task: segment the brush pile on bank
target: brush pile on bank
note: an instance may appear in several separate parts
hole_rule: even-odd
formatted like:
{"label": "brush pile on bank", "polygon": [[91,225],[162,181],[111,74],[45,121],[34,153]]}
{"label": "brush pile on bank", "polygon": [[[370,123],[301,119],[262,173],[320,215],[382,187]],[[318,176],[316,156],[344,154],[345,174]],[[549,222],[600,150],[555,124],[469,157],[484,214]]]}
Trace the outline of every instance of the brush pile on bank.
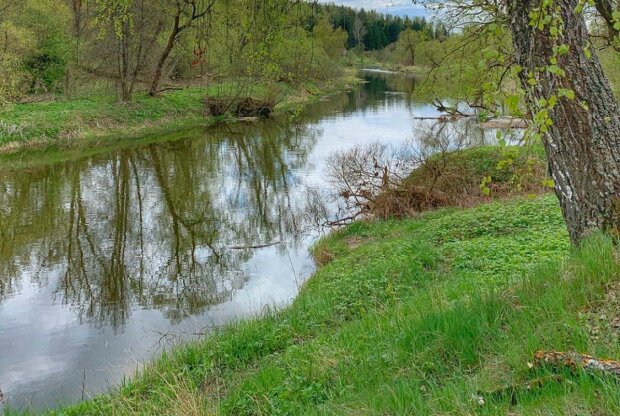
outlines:
{"label": "brush pile on bank", "polygon": [[378,195],[371,208],[373,216],[384,218],[407,215],[441,207],[469,207],[495,199],[521,195],[538,195],[549,191],[551,183],[548,178],[546,162],[542,148],[484,146],[435,156],[428,159],[415,169],[396,187]]}
{"label": "brush pile on bank", "polygon": [[[537,195],[550,191],[553,182],[548,178],[544,150],[540,147],[502,146],[483,146],[454,151],[440,152],[410,163],[414,168],[407,170],[398,166],[407,162],[402,160],[386,160],[383,150],[375,146],[346,152],[338,155],[329,161],[329,172],[333,188],[345,204],[345,214],[341,216],[349,221],[363,216],[382,219],[407,217],[421,212],[443,207],[469,207],[496,199],[520,195]],[[401,174],[403,170],[410,173]]]}
{"label": "brush pile on bank", "polygon": [[257,117],[266,118],[270,116],[275,106],[275,101],[266,99],[258,99],[250,97],[211,97],[207,96],[203,101],[207,109],[207,115],[217,117],[229,114],[235,117],[240,118]]}

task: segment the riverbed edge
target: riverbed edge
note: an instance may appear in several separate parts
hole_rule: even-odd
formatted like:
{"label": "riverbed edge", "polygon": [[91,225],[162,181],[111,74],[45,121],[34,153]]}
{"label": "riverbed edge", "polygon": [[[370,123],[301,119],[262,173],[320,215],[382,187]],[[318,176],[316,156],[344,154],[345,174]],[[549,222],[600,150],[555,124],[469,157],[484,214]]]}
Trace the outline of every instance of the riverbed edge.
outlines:
{"label": "riverbed edge", "polygon": [[[203,104],[196,101],[196,111],[178,115],[147,119],[139,123],[134,121],[117,123],[106,127],[106,120],[94,121],[95,127],[87,127],[77,130],[61,129],[54,135],[43,134],[33,137],[9,140],[0,145],[0,169],[16,169],[65,160],[69,160],[75,155],[99,153],[118,146],[131,145],[135,142],[142,143],[151,141],[145,136],[156,136],[151,140],[156,142],[159,137],[176,133],[182,131],[208,127],[220,123],[247,122],[239,119],[205,116]],[[314,82],[310,87],[303,85],[290,89],[284,98],[275,108],[272,115],[293,114],[299,108],[318,101],[326,96],[343,92],[364,81],[358,77],[358,68],[345,67],[337,78],[326,82]],[[163,108],[166,95],[152,100],[160,100]],[[68,100],[62,102],[70,107],[73,102]],[[0,122],[2,122],[2,113],[0,109]],[[70,111],[62,108],[59,112]],[[204,96],[209,91],[205,87]]]}

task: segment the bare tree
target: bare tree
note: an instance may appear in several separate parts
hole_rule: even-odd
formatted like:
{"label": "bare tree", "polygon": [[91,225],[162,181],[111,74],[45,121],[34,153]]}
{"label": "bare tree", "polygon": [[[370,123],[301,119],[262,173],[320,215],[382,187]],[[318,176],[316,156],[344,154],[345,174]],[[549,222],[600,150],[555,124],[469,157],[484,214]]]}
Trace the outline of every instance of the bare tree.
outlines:
{"label": "bare tree", "polygon": [[157,63],[151,83],[149,94],[154,97],[158,92],[162,76],[163,69],[174,47],[177,43],[184,32],[191,27],[194,22],[207,16],[215,4],[215,0],[174,0],[165,9],[171,11],[170,15],[173,21],[173,25],[168,37],[166,45],[161,53]]}
{"label": "bare tree", "polygon": [[118,89],[118,96],[121,101],[131,101],[136,85],[141,77],[149,66],[150,53],[155,46],[164,26],[164,17],[153,6],[148,0],[101,0],[97,2],[96,20],[101,28],[100,39],[104,53],[114,52],[110,56],[115,60],[116,69],[113,78],[117,81]]}
{"label": "bare tree", "polygon": [[616,0],[596,0],[595,5],[596,9],[606,24],[608,33],[607,38],[608,43],[618,52],[620,52],[620,2]]}
{"label": "bare tree", "polygon": [[364,49],[364,38],[367,34],[367,30],[363,22],[357,14],[353,24],[353,35],[356,41],[356,46],[360,49]]}

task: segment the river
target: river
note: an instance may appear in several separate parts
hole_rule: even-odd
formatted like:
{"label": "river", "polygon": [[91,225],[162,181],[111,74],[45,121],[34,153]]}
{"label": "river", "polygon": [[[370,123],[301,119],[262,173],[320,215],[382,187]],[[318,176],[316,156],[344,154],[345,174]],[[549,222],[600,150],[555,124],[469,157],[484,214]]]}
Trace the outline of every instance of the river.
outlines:
{"label": "river", "polygon": [[137,146],[128,146],[65,162],[18,170],[0,171],[0,391],[11,407],[41,409],[71,403],[108,390],[153,357],[178,342],[207,335],[211,330],[235,319],[256,315],[268,307],[288,305],[315,267],[307,249],[321,232],[307,230],[297,214],[302,209],[309,189],[324,190],[327,186],[324,176],[325,159],[335,151],[370,142],[399,143],[415,134],[416,118],[438,115],[431,105],[409,101],[408,97],[415,86],[414,79],[402,75],[364,71],[366,83],[306,107],[302,115],[291,120],[287,115],[263,121],[192,130]]}

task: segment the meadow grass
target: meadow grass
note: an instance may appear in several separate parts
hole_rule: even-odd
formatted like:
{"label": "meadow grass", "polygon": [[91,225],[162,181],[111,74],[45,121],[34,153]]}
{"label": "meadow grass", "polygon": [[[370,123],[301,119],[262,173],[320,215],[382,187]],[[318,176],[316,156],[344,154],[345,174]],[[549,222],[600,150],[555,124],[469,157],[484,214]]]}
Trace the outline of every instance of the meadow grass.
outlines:
{"label": "meadow grass", "polygon": [[[313,250],[324,262],[290,307],[228,326],[207,339],[178,347],[148,365],[136,378],[119,387],[114,393],[51,412],[55,415],[139,414],[144,415],[302,415],[431,415],[450,414],[515,415],[618,414],[620,410],[620,385],[602,375],[571,371],[530,367],[536,350],[580,351],[603,357],[620,357],[620,345],[592,335],[587,320],[605,300],[606,289],[620,278],[616,247],[609,238],[594,234],[580,249],[571,249],[555,196],[499,202],[464,210],[447,209],[430,212],[413,219],[355,223],[321,240]],[[544,380],[537,388],[518,387]]]}

